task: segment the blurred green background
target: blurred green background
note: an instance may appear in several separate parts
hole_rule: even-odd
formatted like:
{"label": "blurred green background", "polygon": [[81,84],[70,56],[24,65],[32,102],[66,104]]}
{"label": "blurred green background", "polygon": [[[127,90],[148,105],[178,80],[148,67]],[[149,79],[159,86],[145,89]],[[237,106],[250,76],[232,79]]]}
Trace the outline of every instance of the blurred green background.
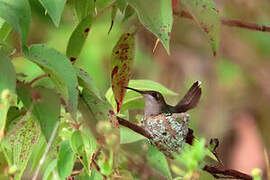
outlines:
{"label": "blurred green background", "polygon": [[[265,170],[264,148],[268,153],[270,146],[270,135],[269,131],[270,123],[270,33],[256,32],[245,29],[222,26],[219,50],[216,58],[212,56],[211,48],[205,36],[192,20],[174,17],[174,24],[171,37],[171,53],[170,57],[160,43],[153,54],[152,52],[156,39],[147,29],[141,28],[136,35],[136,52],[134,66],[132,70],[132,79],[147,79],[155,81],[180,94],[176,97],[166,97],[168,104],[175,104],[195,80],[202,81],[203,95],[198,107],[191,111],[191,126],[195,131],[195,136],[204,137],[209,140],[213,137],[219,137],[221,146],[218,151],[225,165],[231,168],[250,173],[253,168],[258,167]],[[110,85],[109,65],[112,49],[122,32],[128,30],[129,22],[121,23],[123,15],[118,11],[111,33],[108,34],[111,21],[111,13],[109,11],[97,19],[92,28],[83,50],[75,65],[84,69],[92,76],[97,87],[105,94]],[[60,26],[56,28],[48,16],[44,16],[45,11],[37,1],[31,0],[32,12],[32,21],[28,44],[37,43],[45,43],[49,46],[55,48],[65,54],[68,40],[78,21],[69,5],[65,7]],[[270,25],[270,3],[266,0],[257,1],[249,0],[235,0],[229,1],[221,0],[216,2],[222,17],[232,18],[266,25]],[[31,80],[43,72],[36,65],[20,57],[20,53],[15,53],[12,61],[17,71],[27,75],[27,80]],[[8,38],[10,42],[19,48],[19,37],[13,32]],[[105,6],[97,0],[97,10],[101,9]],[[142,113],[142,111],[135,111],[135,113]],[[47,80],[44,78],[40,83]],[[135,116],[130,118],[135,120]]]}

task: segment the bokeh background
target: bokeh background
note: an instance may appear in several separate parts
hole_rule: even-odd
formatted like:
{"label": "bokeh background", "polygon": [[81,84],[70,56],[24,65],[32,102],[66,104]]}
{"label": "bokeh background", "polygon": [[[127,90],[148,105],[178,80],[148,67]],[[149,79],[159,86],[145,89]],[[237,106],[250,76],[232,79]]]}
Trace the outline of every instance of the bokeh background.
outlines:
{"label": "bokeh background", "polygon": [[[170,57],[160,43],[153,54],[152,50],[156,40],[155,36],[144,28],[139,29],[136,36],[136,53],[132,75],[132,79],[149,79],[160,83],[179,94],[177,97],[165,97],[168,103],[173,104],[177,102],[184,93],[195,80],[202,80],[202,98],[197,108],[191,111],[191,126],[197,137],[204,137],[209,141],[213,136],[220,139],[219,155],[225,165],[231,168],[250,173],[253,168],[258,167],[266,172],[266,158],[264,151],[269,153],[270,141],[270,33],[256,32],[245,29],[222,26],[221,31],[219,51],[217,57],[213,57],[207,38],[200,30],[193,21],[178,17],[174,17],[174,24],[172,32],[170,47],[171,53]],[[122,32],[126,31],[130,25],[137,22],[136,16],[132,17],[129,22],[121,23],[123,15],[118,11],[112,31],[108,34],[111,22],[111,12],[109,11],[97,19],[92,28],[83,50],[75,65],[84,68],[93,78],[95,83],[104,94],[110,86],[110,75],[109,64],[112,49]],[[36,0],[31,0],[32,14],[32,21],[28,44],[37,43],[44,43],[64,53],[70,36],[78,21],[75,17],[72,9],[67,5],[64,11],[60,26],[56,29],[48,16],[44,16],[45,11]],[[220,0],[216,2],[222,17],[237,19],[266,25],[270,25],[270,0],[255,0]],[[17,34],[13,32],[9,39],[18,49],[14,56],[13,62],[17,70],[25,73],[30,80],[42,73],[34,64],[20,57],[19,40]],[[105,6],[97,0],[97,10]]]}

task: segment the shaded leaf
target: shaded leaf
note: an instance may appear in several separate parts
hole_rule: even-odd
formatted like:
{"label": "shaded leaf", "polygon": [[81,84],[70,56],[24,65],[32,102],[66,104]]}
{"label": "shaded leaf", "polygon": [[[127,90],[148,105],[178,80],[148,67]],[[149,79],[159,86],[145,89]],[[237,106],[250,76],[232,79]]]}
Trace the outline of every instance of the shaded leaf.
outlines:
{"label": "shaded leaf", "polygon": [[[152,90],[157,91],[163,94],[164,95],[176,95],[178,94],[168,89],[162,85],[156,82],[149,80],[130,80],[128,86],[131,87],[141,90]],[[144,97],[139,94],[139,93],[129,90],[127,90],[127,91],[124,98],[122,110],[120,111],[124,111],[131,107],[129,103],[135,102],[140,108],[143,103],[144,105],[144,101],[139,101]],[[106,97],[107,99],[114,108],[116,108],[116,104],[114,98],[113,93],[111,88],[110,87],[106,93]]]}
{"label": "shaded leaf", "polygon": [[169,168],[168,163],[164,154],[156,149],[154,146],[149,146],[149,149],[147,153],[147,160],[150,165],[156,170],[165,176],[169,179],[172,179],[172,176]]}
{"label": "shaded leaf", "polygon": [[63,12],[66,1],[67,0],[39,0],[39,1],[42,5],[48,12],[48,13],[53,21],[53,23],[54,23],[56,27],[58,27],[61,19],[62,12]]}
{"label": "shaded leaf", "polygon": [[10,167],[13,165],[15,165],[17,169],[15,176],[15,179],[20,179],[29,160],[35,143],[36,143],[38,139],[40,134],[40,130],[38,125],[34,119],[31,115],[31,112],[27,112],[27,113],[21,120],[17,119],[12,122],[11,126],[9,126],[7,134],[1,145],[3,151],[4,151]]}
{"label": "shaded leaf", "polygon": [[28,0],[0,0],[0,17],[4,19],[10,25],[11,25],[14,30],[18,33],[21,38],[22,45],[23,44],[27,43],[26,42],[30,26],[31,16],[31,11],[30,6]]}
{"label": "shaded leaf", "polygon": [[218,48],[221,22],[220,21],[219,11],[216,8],[215,3],[211,0],[180,0],[180,1],[183,5],[192,15],[194,19],[201,29],[203,31],[207,34],[209,40],[212,47],[213,53],[215,57]]}
{"label": "shaded leaf", "polygon": [[113,120],[114,112],[112,109],[111,105],[105,100],[99,98],[87,90],[85,88],[82,92],[82,97],[84,100],[84,101],[90,109],[95,117],[98,121],[107,120],[105,121],[112,120]]}
{"label": "shaded leaf", "polygon": [[[173,22],[173,18],[171,0],[148,0],[147,3],[143,0],[127,0],[127,1],[135,10],[142,24],[154,34],[161,41],[167,52],[169,55],[169,48],[170,36]],[[151,4],[151,6],[149,9],[149,4]]]}
{"label": "shaded leaf", "polygon": [[36,87],[32,88],[28,85],[22,83],[18,83],[17,86],[17,92],[19,97],[22,101],[25,106],[25,107],[30,108],[32,101],[33,95],[39,96],[39,98],[34,104],[33,112],[34,116],[38,119],[42,132],[44,135],[47,141],[49,140],[57,122],[59,120],[60,112],[60,99],[59,97],[53,90],[41,87]]}
{"label": "shaded leaf", "polygon": [[69,39],[67,47],[66,54],[68,57],[72,62],[76,60],[78,57],[82,49],[89,32],[90,32],[90,28],[92,23],[92,14],[86,16],[76,27],[72,33],[71,37]]}
{"label": "shaded leaf", "polygon": [[70,145],[68,140],[66,140],[62,142],[60,146],[59,155],[57,163],[57,167],[58,173],[61,179],[64,179],[70,175],[72,171],[76,158],[76,156],[72,150],[71,146]]}
{"label": "shaded leaf", "polygon": [[80,21],[89,15],[93,15],[95,6],[95,0],[73,0],[73,4],[74,4],[75,11],[79,20]]}
{"label": "shaded leaf", "polygon": [[71,113],[73,119],[76,119],[76,114],[78,102],[78,84],[75,70],[70,62],[67,58],[67,57],[52,48],[49,48],[43,45],[34,45],[29,48],[29,51],[26,57],[41,67],[44,71],[50,75],[50,77],[55,84],[58,89],[61,93],[64,99],[67,106],[68,111]]}
{"label": "shaded leaf", "polygon": [[147,138],[139,134],[128,128],[121,126],[120,129],[120,144],[125,144],[134,142],[145,139]]}
{"label": "shaded leaf", "polygon": [[89,176],[91,176],[91,167],[90,167],[92,160],[93,155],[96,151],[97,147],[97,143],[95,138],[92,135],[88,129],[83,128],[82,130],[76,131],[72,134],[70,143],[73,150],[84,166],[85,169]]}
{"label": "shaded leaf", "polygon": [[3,55],[1,51],[0,52],[0,142],[4,135],[5,125],[6,123],[8,110],[13,100],[14,102],[14,96],[16,85],[16,73],[10,59],[7,56]]}
{"label": "shaded leaf", "polygon": [[78,79],[79,85],[87,89],[92,92],[92,93],[98,97],[100,97],[100,94],[98,89],[95,85],[92,78],[87,72],[80,68],[75,67],[75,71],[76,69]]}
{"label": "shaded leaf", "polygon": [[123,13],[124,13],[125,9],[127,5],[127,4],[126,0],[116,0],[116,5],[119,10]]}
{"label": "shaded leaf", "polygon": [[125,10],[125,13],[123,18],[122,21],[123,22],[130,18],[135,12],[133,8],[132,7],[128,5]]}
{"label": "shaded leaf", "polygon": [[131,67],[133,62],[134,56],[135,47],[134,46],[134,34],[128,32],[121,35],[121,36],[114,48],[112,52],[111,61],[111,76],[112,92],[113,90],[115,100],[117,104],[117,112],[119,112],[121,108],[125,94],[126,90],[124,87],[128,85],[131,75]]}

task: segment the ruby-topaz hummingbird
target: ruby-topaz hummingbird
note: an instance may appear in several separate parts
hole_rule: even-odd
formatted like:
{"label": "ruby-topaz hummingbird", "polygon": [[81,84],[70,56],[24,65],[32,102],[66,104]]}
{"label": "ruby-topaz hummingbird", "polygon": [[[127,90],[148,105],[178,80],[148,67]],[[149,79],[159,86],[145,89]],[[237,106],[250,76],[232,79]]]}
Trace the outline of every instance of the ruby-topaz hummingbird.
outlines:
{"label": "ruby-topaz hummingbird", "polygon": [[152,137],[150,140],[150,142],[166,155],[169,157],[172,157],[172,153],[177,152],[181,152],[186,136],[188,132],[188,126],[189,116],[186,112],[191,109],[195,107],[199,101],[201,94],[201,88],[200,86],[201,82],[197,81],[191,87],[182,99],[174,106],[172,106],[166,103],[161,93],[154,91],[148,91],[140,90],[128,87],[125,88],[138,92],[143,95],[145,100],[144,118],[142,120],[142,127],[149,132]]}

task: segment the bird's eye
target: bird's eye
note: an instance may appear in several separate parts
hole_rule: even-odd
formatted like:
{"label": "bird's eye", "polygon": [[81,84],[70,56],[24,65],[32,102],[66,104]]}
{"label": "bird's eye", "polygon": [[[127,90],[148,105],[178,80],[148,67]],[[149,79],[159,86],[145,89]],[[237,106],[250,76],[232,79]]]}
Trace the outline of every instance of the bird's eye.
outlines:
{"label": "bird's eye", "polygon": [[158,100],[160,99],[160,97],[158,93],[154,92],[153,91],[152,96]]}

